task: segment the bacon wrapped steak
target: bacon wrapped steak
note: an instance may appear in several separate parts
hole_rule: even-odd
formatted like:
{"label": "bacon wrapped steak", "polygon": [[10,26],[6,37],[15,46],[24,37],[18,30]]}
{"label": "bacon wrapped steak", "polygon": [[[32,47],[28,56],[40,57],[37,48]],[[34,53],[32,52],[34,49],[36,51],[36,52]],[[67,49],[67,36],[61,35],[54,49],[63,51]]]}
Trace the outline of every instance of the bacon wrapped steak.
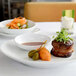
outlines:
{"label": "bacon wrapped steak", "polygon": [[73,43],[74,45],[73,41],[69,41],[65,43],[63,42],[57,42],[55,39],[53,42],[52,40],[52,45],[53,47],[51,51],[51,52],[54,56],[61,57],[70,57],[73,51]]}
{"label": "bacon wrapped steak", "polygon": [[72,54],[73,50],[73,46],[74,44],[72,38],[68,37],[68,33],[64,30],[61,30],[61,32],[59,32],[57,37],[52,41],[52,45],[53,47],[51,51],[51,54],[58,57],[70,57]]}

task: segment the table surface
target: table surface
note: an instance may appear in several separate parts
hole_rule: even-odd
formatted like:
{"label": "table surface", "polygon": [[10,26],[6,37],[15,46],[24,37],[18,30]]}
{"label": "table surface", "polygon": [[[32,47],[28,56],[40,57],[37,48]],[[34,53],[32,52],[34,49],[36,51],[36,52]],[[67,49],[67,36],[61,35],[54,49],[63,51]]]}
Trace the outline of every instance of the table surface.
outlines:
{"label": "table surface", "polygon": [[[70,63],[67,65],[61,66],[63,65],[61,65],[57,67],[53,67],[49,69],[42,69],[31,67],[21,64],[18,62],[10,58],[9,58],[6,56],[1,52],[0,53],[0,76],[76,76],[76,62],[72,63]],[[62,24],[59,22],[36,22],[37,27],[41,29],[39,30],[44,33],[46,32],[50,33],[55,32],[60,30],[60,26]],[[5,37],[0,35],[0,47],[1,45],[2,44],[7,41],[13,39],[13,37]],[[76,23],[75,22],[74,27],[74,34],[76,31],[75,32],[76,29],[76,25],[75,27]]]}

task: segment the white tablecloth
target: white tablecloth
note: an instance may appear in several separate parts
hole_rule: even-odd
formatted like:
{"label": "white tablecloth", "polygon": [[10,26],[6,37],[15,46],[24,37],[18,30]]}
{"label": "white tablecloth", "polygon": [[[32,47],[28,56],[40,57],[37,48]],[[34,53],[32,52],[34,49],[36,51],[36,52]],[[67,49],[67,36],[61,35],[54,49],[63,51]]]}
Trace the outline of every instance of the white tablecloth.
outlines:
{"label": "white tablecloth", "polygon": [[[43,69],[35,68],[24,65],[17,62],[12,59],[9,58],[2,53],[0,51],[0,76],[76,76],[76,62],[72,63],[70,63],[67,65],[61,66],[63,65],[57,66],[59,67],[55,67],[48,69]],[[46,32],[50,33],[55,32],[61,29],[60,28],[61,23],[59,22],[38,22],[40,23],[36,23],[37,27],[41,29],[40,30],[44,33]],[[0,46],[2,44],[6,41],[11,39],[13,38],[7,37],[5,37],[0,35]],[[74,34],[76,31],[76,24],[75,22],[74,26],[75,30],[74,28]]]}

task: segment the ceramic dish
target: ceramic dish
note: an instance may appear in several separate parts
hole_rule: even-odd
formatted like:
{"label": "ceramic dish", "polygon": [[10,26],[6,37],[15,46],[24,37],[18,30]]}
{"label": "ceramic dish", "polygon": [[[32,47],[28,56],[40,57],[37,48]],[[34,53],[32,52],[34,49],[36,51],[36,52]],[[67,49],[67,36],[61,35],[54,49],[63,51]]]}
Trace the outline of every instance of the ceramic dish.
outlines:
{"label": "ceramic dish", "polygon": [[6,37],[16,37],[17,35],[8,34],[6,33],[0,32],[0,35]]}
{"label": "ceramic dish", "polygon": [[29,32],[33,32],[37,30],[38,31],[40,29],[36,28],[35,22],[34,22],[30,20],[28,20],[28,27],[30,28],[24,29],[8,29],[6,26],[6,24],[10,23],[12,20],[11,18],[11,20],[7,20],[0,22],[0,32],[8,33],[9,34],[16,34],[16,35]]}
{"label": "ceramic dish", "polygon": [[[67,58],[60,58],[52,56],[52,60],[50,61],[45,61],[37,60],[39,61],[34,61],[28,57],[28,52],[27,52],[24,50],[17,47],[16,46],[13,40],[12,40],[5,42],[1,47],[1,51],[7,56],[23,64],[25,64],[33,67],[42,68],[48,68],[57,67],[61,65],[62,66],[63,66],[73,63],[75,60],[76,62],[76,51],[75,51],[74,52],[71,57]],[[45,48],[48,48],[49,52],[51,50],[52,46],[50,45]],[[76,50],[76,41],[74,45],[74,51],[75,49]]]}
{"label": "ceramic dish", "polygon": [[48,36],[39,34],[32,33],[28,33],[26,34],[20,35],[18,36],[14,39],[16,44],[16,46],[17,46],[28,51],[30,50],[37,49],[42,45],[31,46],[27,45],[22,45],[22,43],[33,42],[45,42],[47,40],[46,46],[51,40]]}

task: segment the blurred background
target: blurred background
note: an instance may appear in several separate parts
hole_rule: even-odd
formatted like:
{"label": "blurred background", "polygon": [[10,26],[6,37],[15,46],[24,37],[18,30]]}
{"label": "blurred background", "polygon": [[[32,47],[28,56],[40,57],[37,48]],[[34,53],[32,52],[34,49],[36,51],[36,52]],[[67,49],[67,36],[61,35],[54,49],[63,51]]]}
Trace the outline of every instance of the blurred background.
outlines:
{"label": "blurred background", "polygon": [[0,21],[8,19],[12,19],[12,18],[20,16],[24,16],[24,3],[27,2],[66,2],[64,1],[69,2],[76,2],[76,0],[0,0]]}

